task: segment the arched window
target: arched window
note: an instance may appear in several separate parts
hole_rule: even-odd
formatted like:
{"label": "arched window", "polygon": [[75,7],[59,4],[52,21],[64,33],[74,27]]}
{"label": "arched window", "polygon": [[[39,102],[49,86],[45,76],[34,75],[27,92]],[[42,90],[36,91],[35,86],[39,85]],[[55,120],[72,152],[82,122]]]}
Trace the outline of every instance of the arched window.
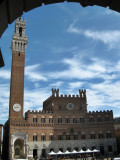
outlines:
{"label": "arched window", "polygon": [[61,134],[58,135],[58,140],[63,140],[63,135]]}
{"label": "arched window", "polygon": [[43,132],[41,135],[41,140],[44,141],[46,140],[46,136]]}
{"label": "arched window", "polygon": [[91,139],[95,139],[95,133],[93,132],[91,132]]}
{"label": "arched window", "polygon": [[77,119],[74,115],[73,119],[73,123],[77,123]]}
{"label": "arched window", "polygon": [[109,120],[109,116],[107,114],[105,117],[105,122],[108,122]]}
{"label": "arched window", "polygon": [[59,148],[59,151],[63,152],[63,148]]}
{"label": "arched window", "polygon": [[74,140],[78,140],[78,135],[75,131],[74,136]]}
{"label": "arched window", "polygon": [[37,134],[35,132],[33,135],[33,141],[37,141]]}
{"label": "arched window", "polygon": [[81,134],[81,139],[85,139],[85,133],[83,131]]}
{"label": "arched window", "polygon": [[49,123],[53,123],[53,117],[51,115],[49,118]]}
{"label": "arched window", "polygon": [[62,123],[62,117],[58,117],[58,123]]}
{"label": "arched window", "polygon": [[45,123],[45,116],[42,116],[41,119],[41,123]]}
{"label": "arched window", "polygon": [[80,148],[76,147],[73,149],[78,152],[80,150],[78,149]]}
{"label": "arched window", "polygon": [[33,123],[37,123],[37,116],[35,114],[33,117]]}
{"label": "arched window", "polygon": [[82,150],[85,151],[86,151],[86,147],[83,147]]}
{"label": "arched window", "polygon": [[49,136],[49,140],[52,141],[53,139],[53,133],[50,133]]}
{"label": "arched window", "polygon": [[69,147],[68,146],[67,151],[71,152],[71,148]]}
{"label": "arched window", "polygon": [[107,138],[111,138],[111,132],[109,130],[107,133]]}
{"label": "arched window", "polygon": [[84,117],[80,117],[80,123],[84,123]]}
{"label": "arched window", "polygon": [[99,134],[99,139],[102,139],[103,137],[103,132],[100,131]]}
{"label": "arched window", "polygon": [[94,118],[91,116],[90,115],[89,122],[94,122]]}
{"label": "arched window", "polygon": [[52,148],[50,148],[50,152],[54,151],[54,149]]}
{"label": "arched window", "polygon": [[68,117],[65,118],[65,123],[70,123],[70,118]]}
{"label": "arched window", "polygon": [[98,116],[97,118],[97,122],[102,122],[101,116]]}

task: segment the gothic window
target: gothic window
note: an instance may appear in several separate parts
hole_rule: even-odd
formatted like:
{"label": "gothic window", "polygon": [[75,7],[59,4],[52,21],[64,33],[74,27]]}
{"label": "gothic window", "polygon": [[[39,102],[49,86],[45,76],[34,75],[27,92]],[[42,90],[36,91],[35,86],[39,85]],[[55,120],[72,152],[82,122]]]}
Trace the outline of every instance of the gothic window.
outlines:
{"label": "gothic window", "polygon": [[82,106],[80,104],[79,109],[80,110],[82,110]]}
{"label": "gothic window", "polygon": [[53,123],[53,117],[51,117],[53,116],[49,117],[49,123]]}
{"label": "gothic window", "polygon": [[82,116],[80,119],[80,123],[84,123],[84,118]]}
{"label": "gothic window", "polygon": [[77,123],[77,118],[75,117],[73,117],[73,123]]}
{"label": "gothic window", "polygon": [[91,132],[91,139],[95,139],[95,133],[93,132]]}
{"label": "gothic window", "polygon": [[81,135],[81,139],[85,139],[85,134],[84,131]]}
{"label": "gothic window", "polygon": [[107,133],[107,138],[111,138],[111,132],[109,130]]}
{"label": "gothic window", "polygon": [[41,117],[41,123],[45,123],[45,117],[43,117],[45,116]]}
{"label": "gothic window", "polygon": [[35,114],[33,117],[33,123],[37,123],[37,116]]}
{"label": "gothic window", "polygon": [[97,118],[97,122],[102,122],[101,116],[98,116]]}
{"label": "gothic window", "polygon": [[51,132],[49,135],[49,140],[52,141],[53,139],[53,134]]}
{"label": "gothic window", "polygon": [[70,123],[70,118],[68,117],[65,118],[65,123]]}
{"label": "gothic window", "polygon": [[92,116],[89,118],[89,122],[94,122],[94,118]]}
{"label": "gothic window", "polygon": [[35,132],[33,135],[33,141],[37,141],[37,134]]}
{"label": "gothic window", "polygon": [[63,135],[61,134],[58,135],[58,140],[63,140]]}
{"label": "gothic window", "polygon": [[108,122],[109,120],[109,116],[106,116],[105,118],[105,122]]}
{"label": "gothic window", "polygon": [[62,118],[60,117],[58,117],[58,123],[62,123]]}
{"label": "gothic window", "polygon": [[62,107],[60,106],[57,107],[59,108],[57,109],[62,110]]}
{"label": "gothic window", "polygon": [[66,136],[66,140],[70,140],[70,135],[68,133]]}
{"label": "gothic window", "polygon": [[99,139],[102,139],[103,137],[103,133],[101,132],[99,132]]}
{"label": "gothic window", "polygon": [[44,141],[46,140],[46,136],[43,132],[41,135],[41,140]]}
{"label": "gothic window", "polygon": [[78,140],[78,134],[76,133],[74,133],[74,140]]}

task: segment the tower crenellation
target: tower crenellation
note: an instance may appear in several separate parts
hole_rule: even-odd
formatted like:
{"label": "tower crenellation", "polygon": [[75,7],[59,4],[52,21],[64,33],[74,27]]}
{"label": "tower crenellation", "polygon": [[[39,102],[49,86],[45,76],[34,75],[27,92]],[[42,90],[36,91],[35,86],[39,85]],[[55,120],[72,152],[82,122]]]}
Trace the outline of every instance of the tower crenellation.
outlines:
{"label": "tower crenellation", "polygon": [[52,89],[52,96],[55,97],[59,97],[59,89]]}

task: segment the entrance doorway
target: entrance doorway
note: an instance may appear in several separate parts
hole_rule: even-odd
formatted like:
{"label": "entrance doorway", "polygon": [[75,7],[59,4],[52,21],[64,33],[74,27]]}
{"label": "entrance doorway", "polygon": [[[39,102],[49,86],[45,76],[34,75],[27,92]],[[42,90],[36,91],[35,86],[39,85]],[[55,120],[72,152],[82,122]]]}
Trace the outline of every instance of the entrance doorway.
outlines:
{"label": "entrance doorway", "polygon": [[42,158],[46,158],[46,149],[42,149]]}
{"label": "entrance doorway", "polygon": [[104,146],[100,146],[100,152],[103,156],[104,154]]}
{"label": "entrance doorway", "polygon": [[33,149],[33,158],[37,158],[37,149]]}
{"label": "entrance doorway", "polygon": [[14,157],[17,158],[24,158],[25,157],[24,152],[24,141],[21,139],[17,139],[14,144]]}

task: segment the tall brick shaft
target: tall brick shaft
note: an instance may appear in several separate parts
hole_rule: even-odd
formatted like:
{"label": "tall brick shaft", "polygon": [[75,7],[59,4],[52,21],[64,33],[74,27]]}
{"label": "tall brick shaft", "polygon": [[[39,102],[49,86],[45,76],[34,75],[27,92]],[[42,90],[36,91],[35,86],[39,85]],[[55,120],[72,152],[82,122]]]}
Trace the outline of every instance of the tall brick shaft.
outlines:
{"label": "tall brick shaft", "polygon": [[10,106],[9,113],[9,119],[23,119],[23,115],[24,95],[24,70],[25,56],[25,52],[27,41],[27,36],[25,36],[25,33],[26,21],[23,21],[22,18],[20,18],[16,20],[15,28],[15,32],[12,39],[11,49],[12,53],[12,60],[11,73],[11,77],[10,94],[10,101],[9,108]]}

